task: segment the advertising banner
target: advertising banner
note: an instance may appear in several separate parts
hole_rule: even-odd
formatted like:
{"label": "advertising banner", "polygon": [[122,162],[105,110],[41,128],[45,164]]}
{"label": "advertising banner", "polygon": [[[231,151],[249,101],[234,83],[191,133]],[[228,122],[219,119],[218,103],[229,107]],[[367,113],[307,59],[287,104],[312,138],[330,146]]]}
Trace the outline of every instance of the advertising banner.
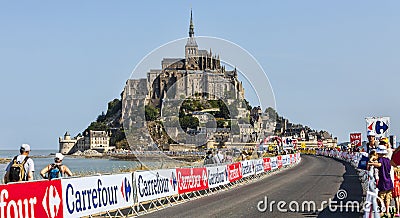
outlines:
{"label": "advertising banner", "polygon": [[208,182],[206,169],[207,168],[204,167],[200,168],[177,168],[176,170],[178,185],[178,190],[179,194],[189,192],[197,191],[201,190],[208,189]]}
{"label": "advertising banner", "polygon": [[242,177],[244,178],[250,176],[255,174],[253,173],[255,173],[253,160],[244,160],[246,161],[241,161],[242,169]]}
{"label": "advertising banner", "polygon": [[282,158],[282,166],[285,166],[290,165],[290,156],[288,155],[283,155],[281,156]]}
{"label": "advertising banner", "polygon": [[269,158],[263,158],[264,167],[264,171],[266,172],[271,170],[272,169],[271,166],[271,159]]}
{"label": "advertising banner", "polygon": [[206,167],[207,171],[208,179],[208,187],[211,188],[219,187],[219,186],[228,184],[229,183],[228,174],[228,169],[227,165],[223,165],[225,166]]}
{"label": "advertising banner", "polygon": [[362,146],[362,138],[361,133],[351,133],[350,136],[350,143],[357,148],[361,146]]}
{"label": "advertising banner", "polygon": [[323,142],[322,140],[318,140],[317,142],[318,148],[323,148],[324,147]]}
{"label": "advertising banner", "polygon": [[292,139],[292,143],[295,149],[297,148],[297,139]]}
{"label": "advertising banner", "polygon": [[257,175],[263,173],[264,173],[264,163],[263,159],[258,159],[254,160],[255,175],[256,173]]}
{"label": "advertising banner", "polygon": [[367,133],[370,132],[374,133],[375,134],[377,138],[386,137],[388,138],[389,137],[390,129],[390,117],[367,117],[366,120],[367,129]]}
{"label": "advertising banner", "polygon": [[233,182],[238,180],[242,178],[242,167],[240,162],[235,162],[237,163],[229,164],[228,167],[228,177],[230,182]]}
{"label": "advertising banner", "polygon": [[164,169],[166,170],[142,171],[138,171],[134,172],[134,176],[135,180],[137,197],[138,198],[138,202],[142,202],[164,197],[178,194],[178,188],[176,174],[176,169]]}
{"label": "advertising banner", "polygon": [[277,162],[278,168],[282,168],[283,165],[282,160],[282,156],[280,155],[275,158],[277,158]]}
{"label": "advertising banner", "polygon": [[271,162],[271,169],[273,170],[278,168],[277,157],[272,157],[270,158]]}
{"label": "advertising banner", "polygon": [[64,217],[75,217],[88,216],[94,214],[125,207],[132,206],[133,204],[133,188],[131,183],[132,179],[132,173],[127,173],[125,174],[109,175],[88,177],[68,179],[61,179],[62,187],[62,194],[64,213]]}
{"label": "advertising banner", "polygon": [[60,180],[44,180],[42,181],[28,182],[0,185],[0,218],[10,218],[19,217],[24,218],[30,217],[53,218],[58,218],[63,217],[62,191]]}

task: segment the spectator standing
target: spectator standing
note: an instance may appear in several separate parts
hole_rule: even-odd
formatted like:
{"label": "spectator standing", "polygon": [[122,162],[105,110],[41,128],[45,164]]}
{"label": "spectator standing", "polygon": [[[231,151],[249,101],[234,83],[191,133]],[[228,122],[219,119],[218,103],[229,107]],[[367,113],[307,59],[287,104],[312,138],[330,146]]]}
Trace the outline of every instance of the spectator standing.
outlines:
{"label": "spectator standing", "polygon": [[50,164],[42,169],[40,173],[41,176],[46,179],[50,179],[49,180],[61,177],[65,175],[70,176],[72,176],[72,172],[70,170],[67,166],[62,164],[62,163],[64,156],[60,153],[56,153],[54,160],[54,163]]}
{"label": "spectator standing", "polygon": [[379,142],[375,140],[375,136],[376,136],[374,132],[372,131],[368,131],[367,134],[368,141],[366,145],[367,149],[367,153],[370,153],[371,150],[375,149],[379,146]]}
{"label": "spectator standing", "polygon": [[[385,145],[379,145],[377,149],[376,148],[376,152],[378,155],[378,162],[376,163],[367,163],[377,168],[378,168],[378,172],[379,178],[377,187],[379,191],[378,194],[379,198],[382,199],[384,205],[386,209],[386,215],[390,216],[389,212],[389,208],[392,197],[393,182],[392,181],[390,174],[391,167],[390,160],[385,155],[389,154]],[[378,203],[382,203],[380,202],[378,201]]]}
{"label": "spectator standing", "polygon": [[4,178],[4,183],[6,184],[10,182],[28,181],[33,180],[33,174],[35,170],[34,167],[34,162],[29,156],[31,149],[29,144],[22,144],[20,148],[20,155],[15,156],[12,161],[8,164],[6,168],[6,172]]}
{"label": "spectator standing", "polygon": [[396,217],[400,217],[400,168],[396,167],[394,167],[394,187],[392,193],[393,198],[395,202],[396,213],[395,215]]}

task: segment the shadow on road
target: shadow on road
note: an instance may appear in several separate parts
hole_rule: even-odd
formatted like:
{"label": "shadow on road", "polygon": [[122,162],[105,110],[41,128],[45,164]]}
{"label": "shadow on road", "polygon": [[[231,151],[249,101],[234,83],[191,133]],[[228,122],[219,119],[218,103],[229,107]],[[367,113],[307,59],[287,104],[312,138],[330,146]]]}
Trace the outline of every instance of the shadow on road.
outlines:
{"label": "shadow on road", "polygon": [[[318,214],[318,217],[324,218],[327,217],[362,217],[362,213],[361,213],[363,205],[361,204],[363,195],[362,187],[358,175],[357,170],[350,164],[344,161],[338,160],[337,161],[343,164],[345,168],[345,172],[343,176],[344,180],[341,185],[339,190],[345,190],[347,195],[343,192],[338,191],[338,195],[337,193],[332,201],[333,203]],[[352,204],[352,202],[358,202],[358,204]]]}

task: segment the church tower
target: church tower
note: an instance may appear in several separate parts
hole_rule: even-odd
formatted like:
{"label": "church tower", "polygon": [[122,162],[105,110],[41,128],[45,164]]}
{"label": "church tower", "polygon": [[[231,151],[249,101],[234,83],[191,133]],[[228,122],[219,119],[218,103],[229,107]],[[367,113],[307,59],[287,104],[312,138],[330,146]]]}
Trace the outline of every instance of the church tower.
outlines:
{"label": "church tower", "polygon": [[189,30],[189,37],[186,45],[185,46],[185,53],[186,65],[186,69],[196,69],[196,60],[198,56],[198,46],[195,39],[194,34],[194,28],[192,14],[192,9],[191,11],[190,23]]}

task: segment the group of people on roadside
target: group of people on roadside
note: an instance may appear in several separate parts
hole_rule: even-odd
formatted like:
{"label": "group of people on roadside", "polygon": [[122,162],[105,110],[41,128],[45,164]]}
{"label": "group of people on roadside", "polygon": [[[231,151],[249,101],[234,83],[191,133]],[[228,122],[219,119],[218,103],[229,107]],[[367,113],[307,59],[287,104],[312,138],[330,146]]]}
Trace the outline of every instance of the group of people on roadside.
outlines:
{"label": "group of people on roadside", "polygon": [[381,211],[383,215],[390,216],[389,211],[389,207],[391,204],[392,199],[394,200],[396,209],[395,216],[400,218],[400,169],[397,162],[392,159],[399,154],[400,148],[393,150],[389,142],[388,138],[382,138],[378,140],[374,137],[376,136],[372,131],[367,133],[368,140],[367,145],[367,149],[369,156],[368,167],[374,166],[375,170],[374,175],[376,182],[378,190],[378,197],[379,197],[377,201],[380,207],[384,206],[385,211]]}
{"label": "group of people on roadside", "polygon": [[[7,166],[5,170],[4,181],[5,184],[12,182],[29,181],[34,180],[35,167],[33,159],[29,155],[31,151],[31,148],[29,144],[22,144],[19,150],[20,154],[14,157]],[[65,176],[72,176],[72,171],[66,166],[62,162],[65,156],[60,153],[55,153],[54,163],[51,163],[45,167],[39,172],[42,178],[51,180],[52,179],[59,178]]]}
{"label": "group of people on roadside", "polygon": [[225,156],[222,152],[223,151],[218,151],[214,153],[212,150],[208,150],[204,159],[204,165],[217,164],[225,163],[226,162],[231,162],[227,159],[229,159],[229,156]]}

